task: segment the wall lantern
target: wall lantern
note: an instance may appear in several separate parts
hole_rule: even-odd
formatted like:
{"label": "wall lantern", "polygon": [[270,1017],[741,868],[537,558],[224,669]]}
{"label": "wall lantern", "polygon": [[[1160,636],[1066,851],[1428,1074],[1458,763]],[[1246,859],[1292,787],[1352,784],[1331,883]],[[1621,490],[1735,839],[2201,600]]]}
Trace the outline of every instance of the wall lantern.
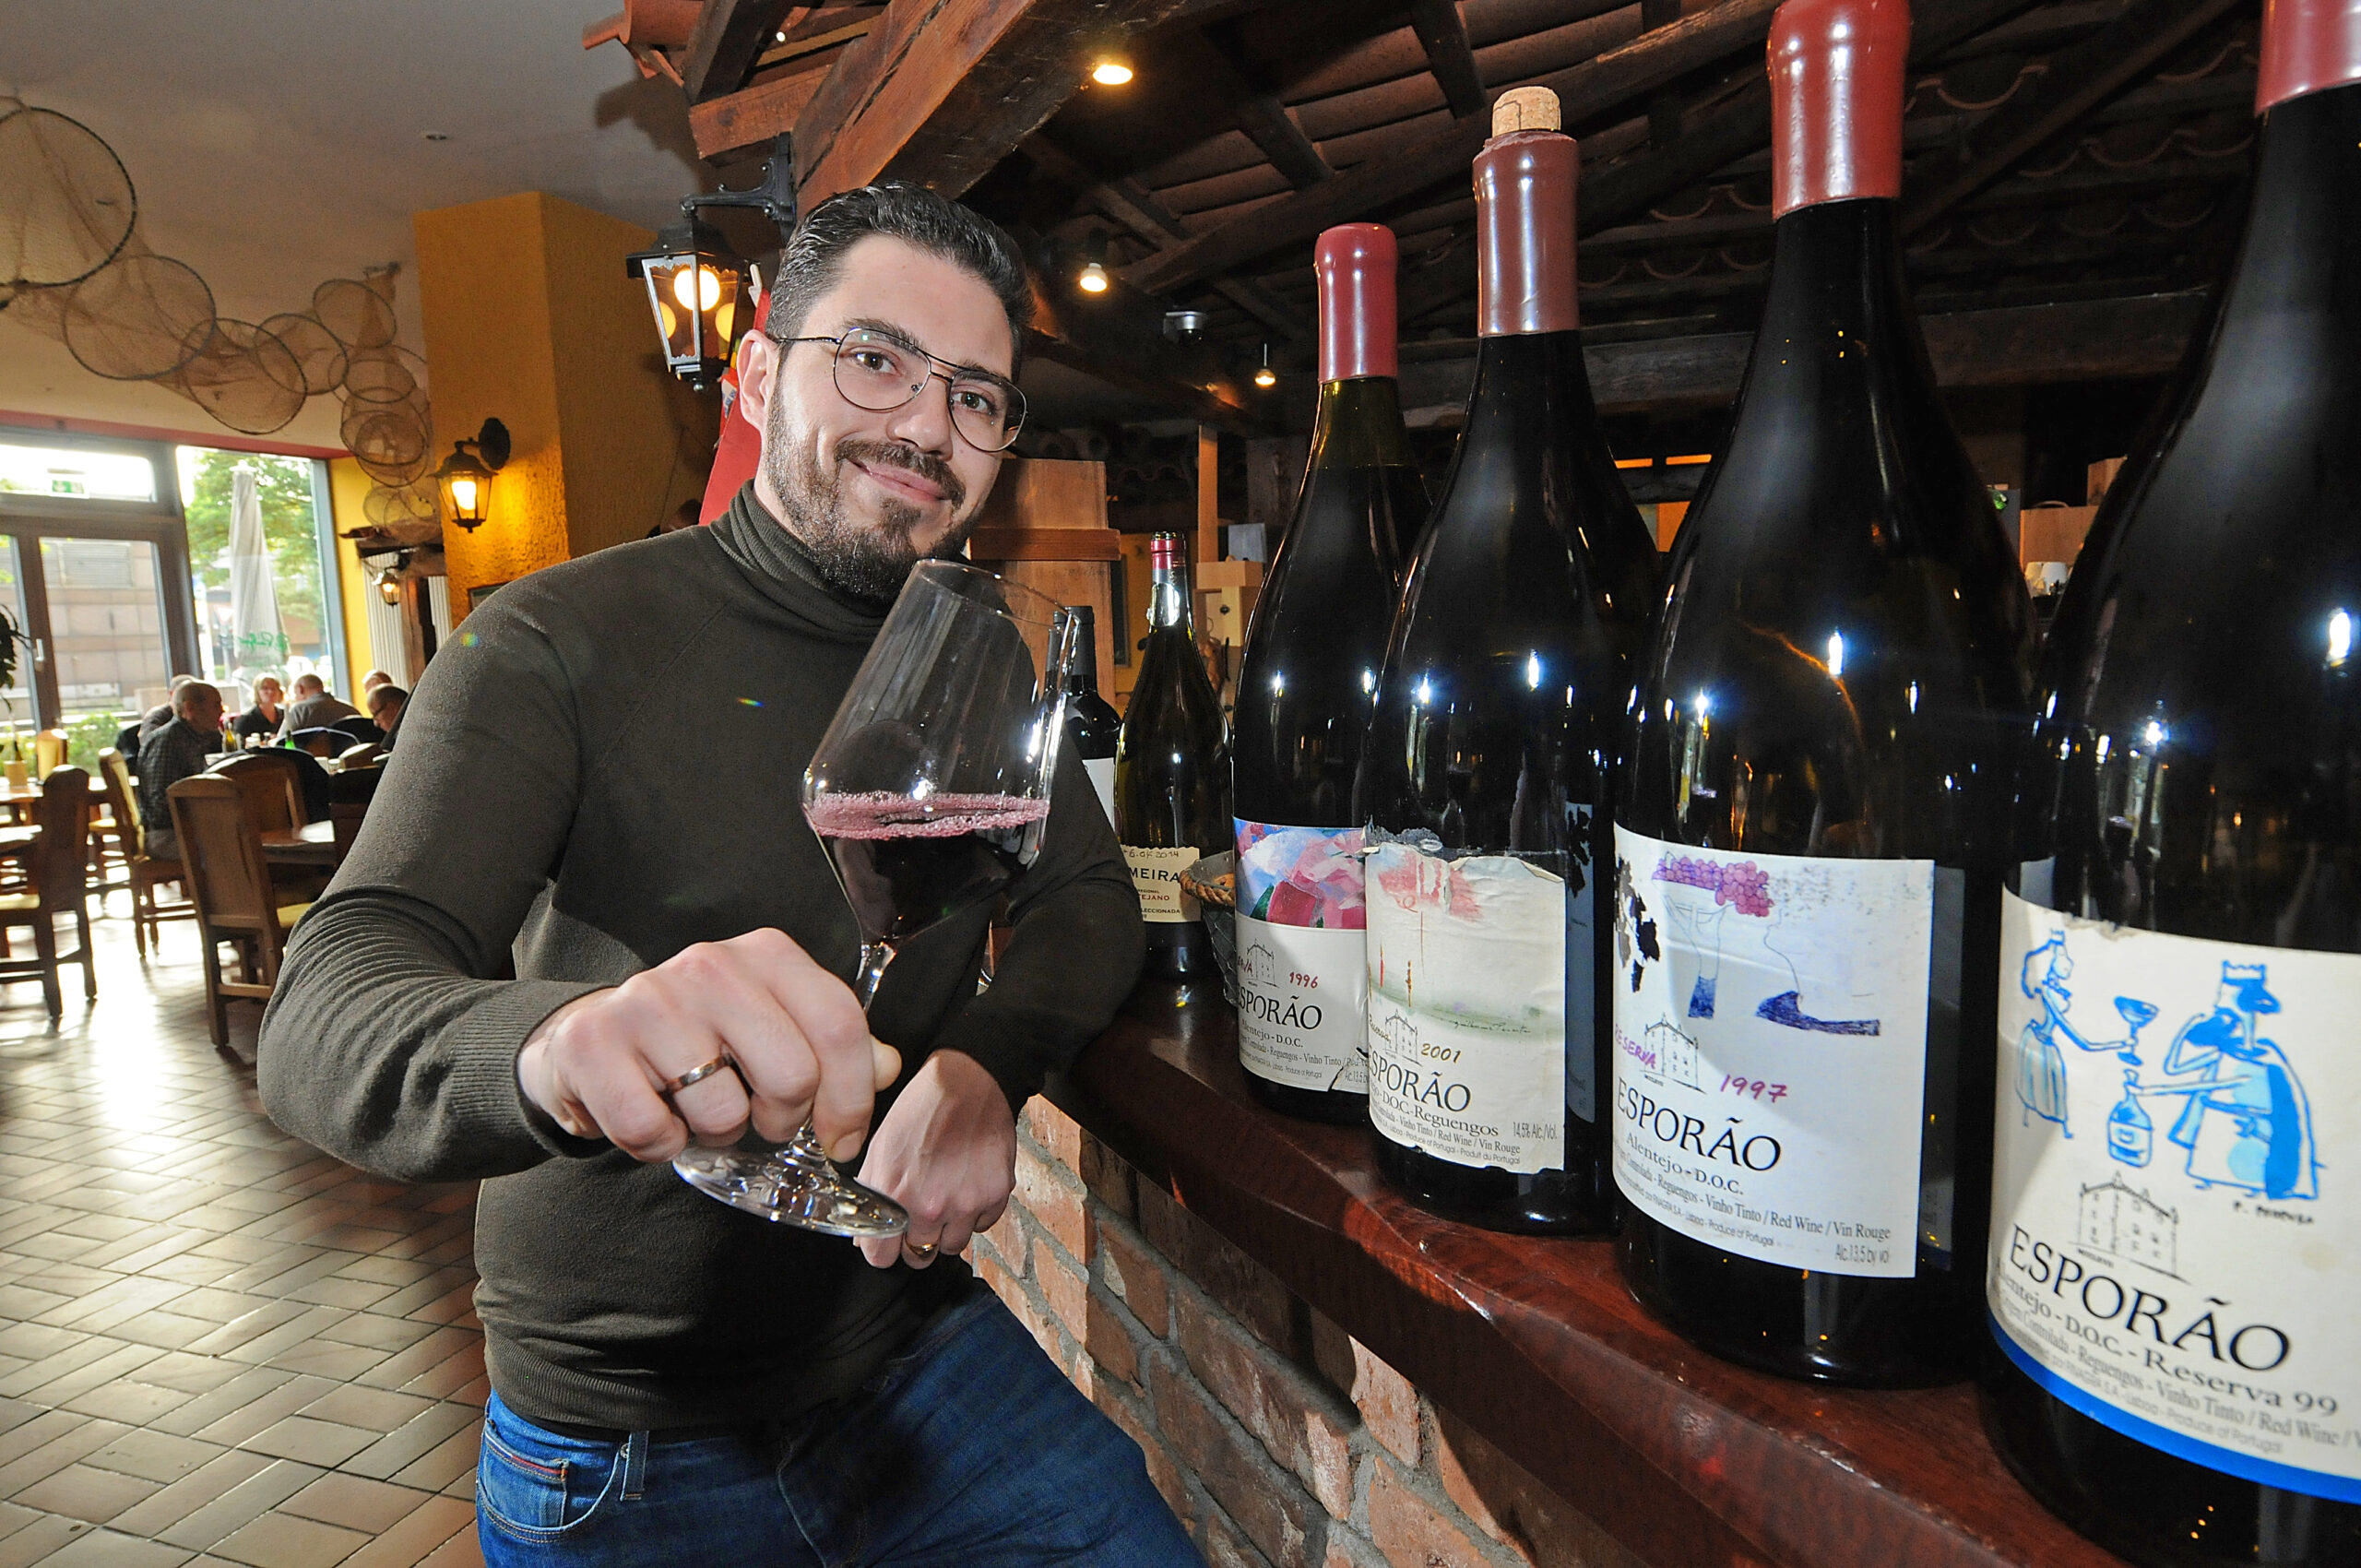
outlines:
{"label": "wall lantern", "polygon": [[388,604],[398,604],[402,597],[402,573],[407,564],[406,554],[394,565],[381,569],[375,579],[375,587],[382,600]]}
{"label": "wall lantern", "polygon": [[722,191],[691,196],[681,202],[682,220],[659,229],[654,248],[625,256],[627,277],[644,279],[668,370],[701,391],[718,383],[742,337],[753,324],[753,304],[761,281],[753,265],[731,251],[719,233],[696,216],[702,208],[738,207],[760,209],[778,227],[784,244],[798,221],[791,137],[782,134],[764,167],[763,184],[748,191]]}
{"label": "wall lantern", "polygon": [[454,450],[437,469],[435,477],[445,520],[471,532],[490,518],[493,475],[507,463],[511,453],[511,436],[499,419],[486,419],[475,438],[455,441]]}

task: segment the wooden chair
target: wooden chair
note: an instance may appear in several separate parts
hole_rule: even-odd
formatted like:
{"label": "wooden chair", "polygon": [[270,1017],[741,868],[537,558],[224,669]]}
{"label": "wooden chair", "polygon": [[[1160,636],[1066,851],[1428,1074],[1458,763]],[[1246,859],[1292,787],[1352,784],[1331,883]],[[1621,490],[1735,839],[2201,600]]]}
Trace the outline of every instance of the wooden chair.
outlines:
{"label": "wooden chair", "polygon": [[[125,759],[118,750],[107,747],[99,754],[111,813],[128,851],[125,879],[132,896],[136,949],[142,957],[160,948],[160,924],[164,920],[195,919],[196,906],[185,895],[184,871],[179,860],[151,857],[147,851],[147,830]],[[165,883],[182,886],[184,896],[178,900],[160,901],[156,890]]]}
{"label": "wooden chair", "polygon": [[302,827],[311,820],[305,809],[298,754],[280,748],[267,747],[233,754],[210,766],[208,774],[231,780],[241,792],[257,834]]}
{"label": "wooden chair", "polygon": [[35,737],[35,777],[44,780],[56,769],[65,763],[69,746],[68,738],[62,730],[49,729],[37,731]]}
{"label": "wooden chair", "polygon": [[[167,791],[199,927],[204,957],[210,1037],[217,1047],[228,1044],[227,1001],[235,998],[267,1001],[275,988],[288,934],[309,905],[280,905],[275,894],[256,828],[237,782],[219,774],[202,774],[173,783]],[[219,947],[233,943],[239,954],[239,978],[232,980],[224,976]]]}
{"label": "wooden chair", "polygon": [[[32,957],[0,957],[0,981],[39,978],[51,1018],[62,1016],[61,969],[65,963],[79,963],[84,972],[86,1000],[95,999],[96,986],[86,897],[90,798],[89,775],[77,767],[60,766],[45,780],[39,810],[40,834],[31,854],[31,890],[0,897],[0,932],[21,926],[31,926],[35,949]],[[74,915],[78,946],[74,953],[59,953],[54,920],[69,910]]]}

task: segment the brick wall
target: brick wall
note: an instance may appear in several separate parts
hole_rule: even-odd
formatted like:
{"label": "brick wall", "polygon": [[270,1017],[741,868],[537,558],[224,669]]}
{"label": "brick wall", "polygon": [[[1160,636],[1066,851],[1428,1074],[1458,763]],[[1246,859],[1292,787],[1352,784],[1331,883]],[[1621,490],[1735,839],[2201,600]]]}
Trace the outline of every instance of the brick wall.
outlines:
{"label": "brick wall", "polygon": [[1071,1379],[1142,1446],[1150,1474],[1215,1568],[1634,1568],[1640,1563],[1580,1512],[1420,1393],[1401,1375],[1043,1099],[1034,1099],[1020,1123],[1016,1194],[1007,1214],[967,1255]]}

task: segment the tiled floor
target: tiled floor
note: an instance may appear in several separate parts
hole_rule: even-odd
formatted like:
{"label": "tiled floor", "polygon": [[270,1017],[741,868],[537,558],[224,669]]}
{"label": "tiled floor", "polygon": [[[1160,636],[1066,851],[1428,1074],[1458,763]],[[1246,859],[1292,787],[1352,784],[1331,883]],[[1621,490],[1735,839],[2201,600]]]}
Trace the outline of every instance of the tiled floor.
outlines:
{"label": "tiled floor", "polygon": [[[477,1438],[487,1385],[470,1293],[473,1187],[412,1187],[368,1177],[279,1132],[261,1111],[252,1074],[208,1043],[196,940],[189,922],[167,926],[162,957],[139,963],[120,893],[96,927],[100,999],[86,1010],[70,971],[64,1024],[51,1030],[35,983],[0,986],[0,1568],[156,1568],[237,1563],[255,1568],[443,1568],[479,1563],[471,1497]],[[232,1003],[233,1040],[250,1056],[258,1008]]]}

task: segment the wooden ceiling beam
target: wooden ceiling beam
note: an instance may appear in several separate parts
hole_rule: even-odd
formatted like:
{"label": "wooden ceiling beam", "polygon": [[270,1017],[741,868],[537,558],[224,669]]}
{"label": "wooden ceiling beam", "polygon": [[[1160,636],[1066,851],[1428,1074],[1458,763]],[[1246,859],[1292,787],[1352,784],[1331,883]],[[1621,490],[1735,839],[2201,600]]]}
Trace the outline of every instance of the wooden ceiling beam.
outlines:
{"label": "wooden ceiling beam", "polygon": [[2240,5],[2243,0],[2135,0],[2113,22],[2051,57],[2043,75],[1964,132],[1951,149],[1929,156],[1910,172],[1916,193],[1904,202],[1901,222],[1902,233],[1911,235],[2006,173],[2011,167],[2153,69],[2165,55]]}
{"label": "wooden ceiling beam", "polygon": [[1057,112],[1081,86],[1092,43],[1119,39],[1235,0],[892,0],[872,31],[848,47],[794,125],[803,204],[885,177],[910,179],[953,197],[963,194]]}
{"label": "wooden ceiling beam", "polygon": [[1202,422],[1250,435],[1282,434],[1285,423],[1275,404],[1250,394],[1221,368],[1217,352],[1210,344],[1177,345],[1163,338],[1160,323],[1142,300],[1102,296],[1086,305],[1067,306],[1036,277],[1034,321],[1026,335],[1026,352],[1086,374],[1121,389],[1148,398]]}
{"label": "wooden ceiling beam", "polygon": [[[1125,272],[1129,281],[1147,293],[1168,293],[1309,238],[1334,223],[1350,220],[1431,184],[1461,175],[1487,138],[1489,125],[1478,114],[1424,134],[1398,150],[1364,162],[1335,178],[1298,192],[1135,265]],[[1545,79],[1564,102],[1566,123],[1578,125],[1641,98],[1691,70],[1764,42],[1775,0],[1725,0],[1719,4]]]}
{"label": "wooden ceiling beam", "polygon": [[1333,178],[1335,173],[1274,90],[1254,77],[1234,56],[1227,28],[1198,32],[1175,30],[1160,40],[1161,67],[1204,86],[1230,111],[1240,129],[1290,184],[1302,189]]}
{"label": "wooden ceiling beam", "polygon": [[790,0],[704,0],[687,51],[687,61],[682,71],[682,89],[692,106],[737,90],[750,75],[758,57],[774,38],[789,11],[797,8]]}
{"label": "wooden ceiling beam", "polygon": [[1457,5],[1452,0],[1409,0],[1411,27],[1426,57],[1430,71],[1454,117],[1464,118],[1482,113],[1487,105],[1471,45]]}
{"label": "wooden ceiling beam", "polygon": [[[1081,193],[1084,201],[1153,245],[1188,238],[1192,232],[1187,223],[1142,185],[1127,178],[1101,180],[1042,131],[1021,143],[1020,149],[1048,174]],[[1311,327],[1301,314],[1253,279],[1224,277],[1211,281],[1212,290],[1291,342],[1308,339]]]}

